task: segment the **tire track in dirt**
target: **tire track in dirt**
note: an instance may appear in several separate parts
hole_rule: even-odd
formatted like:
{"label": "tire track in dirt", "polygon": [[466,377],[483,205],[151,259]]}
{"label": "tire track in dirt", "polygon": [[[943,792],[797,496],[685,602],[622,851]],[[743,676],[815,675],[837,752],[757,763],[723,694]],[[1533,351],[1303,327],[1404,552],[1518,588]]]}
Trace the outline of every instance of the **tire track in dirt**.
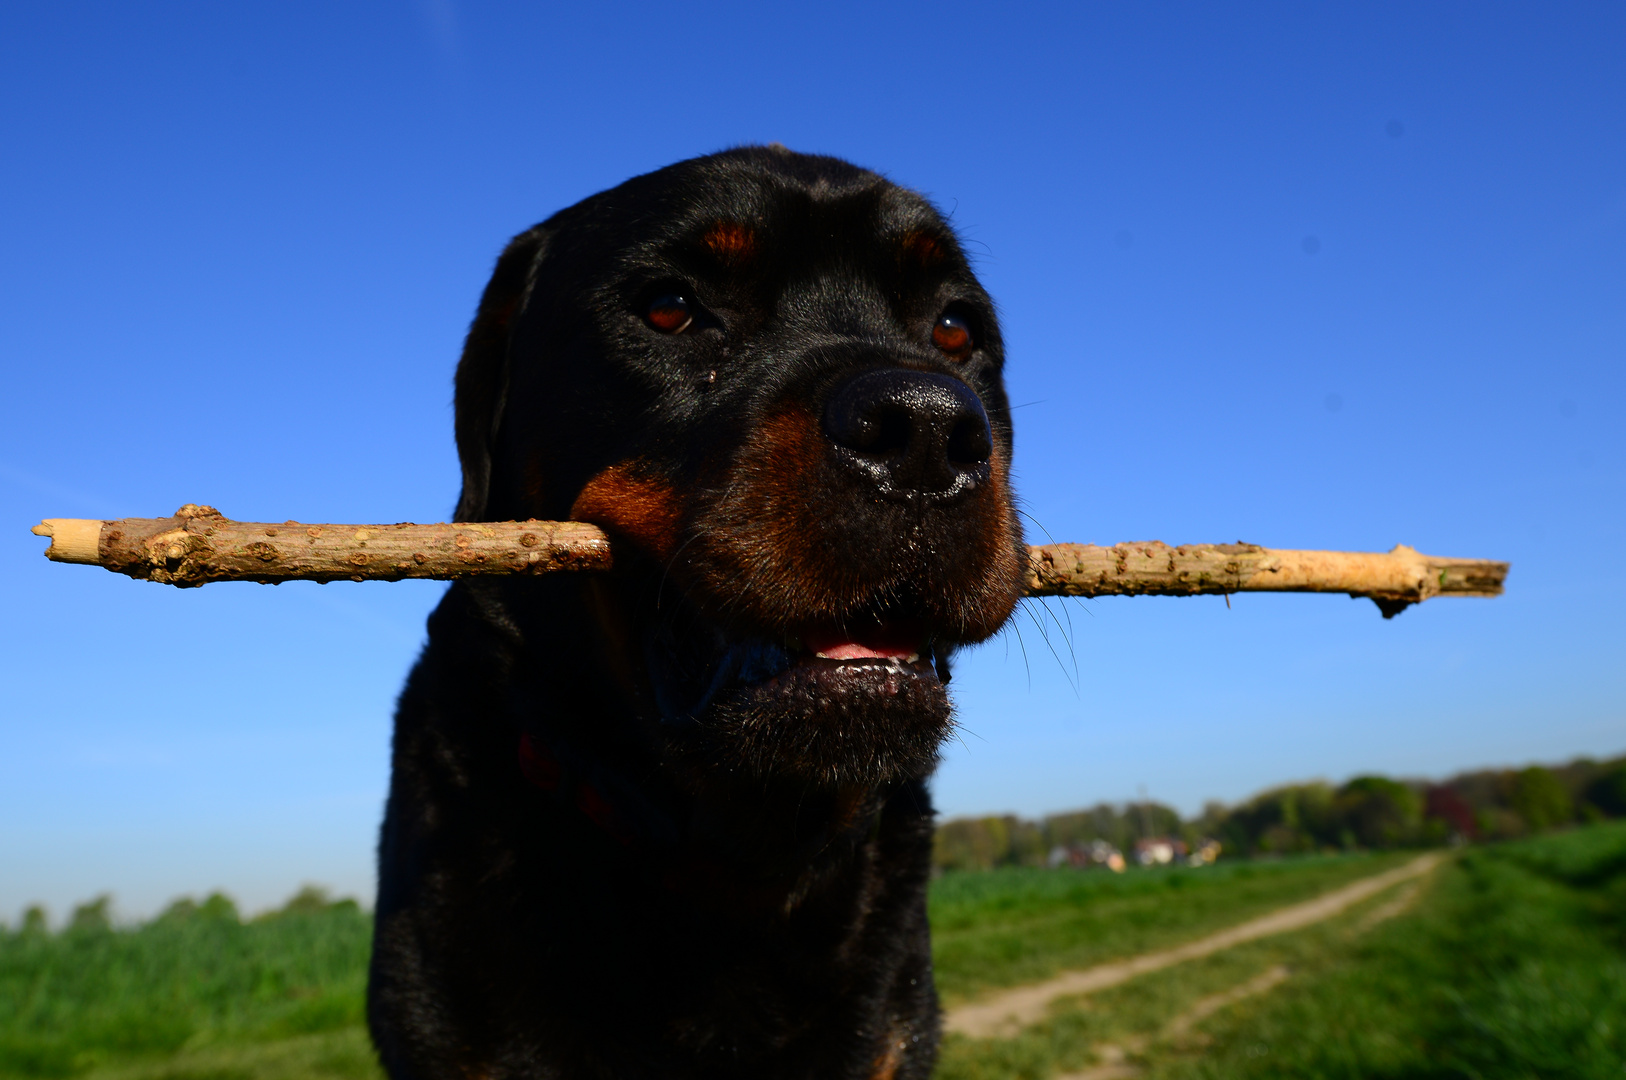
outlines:
{"label": "tire track in dirt", "polygon": [[1345,910],[1397,884],[1418,878],[1432,871],[1445,856],[1431,852],[1393,870],[1369,877],[1307,901],[1289,906],[1184,945],[1065,973],[1042,982],[1010,989],[948,1011],[943,1030],[976,1038],[1008,1037],[1045,1018],[1049,1005],[1058,998],[1097,992],[1151,972],[1262,938],[1298,929],[1338,916]]}
{"label": "tire track in dirt", "polygon": [[[1289,968],[1277,965],[1238,985],[1201,999],[1166,1024],[1158,1038],[1166,1040],[1178,1040],[1189,1036],[1193,1027],[1218,1011],[1247,998],[1264,993],[1278,986],[1290,976]],[[1127,1060],[1128,1054],[1141,1054],[1152,1040],[1147,1036],[1138,1036],[1122,1041],[1121,1045],[1100,1044],[1095,1048],[1101,1063],[1083,1070],[1056,1076],[1053,1080],[1129,1080],[1142,1074],[1145,1070]]]}

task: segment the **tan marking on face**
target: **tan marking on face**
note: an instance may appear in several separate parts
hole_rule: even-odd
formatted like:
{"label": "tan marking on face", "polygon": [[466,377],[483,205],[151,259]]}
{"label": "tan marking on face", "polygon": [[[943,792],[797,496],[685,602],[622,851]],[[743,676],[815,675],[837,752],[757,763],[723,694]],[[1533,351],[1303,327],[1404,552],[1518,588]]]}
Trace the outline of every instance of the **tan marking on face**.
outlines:
{"label": "tan marking on face", "polygon": [[925,233],[912,231],[903,236],[900,246],[900,254],[905,262],[923,268],[935,265],[943,261],[947,254],[941,242],[935,237]]}
{"label": "tan marking on face", "polygon": [[572,505],[569,519],[591,523],[631,541],[650,555],[663,562],[669,560],[676,548],[683,515],[681,499],[665,481],[637,475],[626,463],[605,469],[588,481]]}
{"label": "tan marking on face", "polygon": [[703,238],[705,245],[724,262],[735,263],[748,259],[755,254],[757,241],[755,233],[749,226],[734,222],[721,221],[712,227]]}
{"label": "tan marking on face", "polygon": [[758,423],[730,475],[731,496],[710,521],[706,537],[696,546],[695,555],[708,564],[707,585],[719,595],[731,595],[737,610],[766,621],[782,621],[774,616],[795,612],[808,621],[832,617],[845,606],[852,588],[842,565],[829,560],[818,540],[827,524],[819,515],[818,493],[811,486],[827,451],[815,417],[800,403],[794,403]]}

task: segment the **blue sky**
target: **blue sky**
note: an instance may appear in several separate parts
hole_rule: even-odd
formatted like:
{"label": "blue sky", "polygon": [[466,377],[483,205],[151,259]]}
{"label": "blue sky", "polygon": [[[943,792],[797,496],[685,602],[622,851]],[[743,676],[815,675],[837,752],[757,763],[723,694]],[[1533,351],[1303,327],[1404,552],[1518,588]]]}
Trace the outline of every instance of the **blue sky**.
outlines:
{"label": "blue sky", "polygon": [[220,886],[254,910],[313,880],[369,900],[392,705],[441,585],[218,585],[186,593],[44,560],[28,527],[44,516],[155,516],[196,500],[247,520],[443,520],[457,495],[449,377],[479,290],[504,239],[563,206],[634,174],[727,145],[770,141],[848,157],[927,193],[954,217],[1003,313],[1018,422],[1015,476],[1028,513],[1056,540],[1223,541],[1502,558],[1515,564],[1504,599],[1434,601],[1385,623],[1370,603],[1329,596],[1106,600],[1052,605],[964,659],[955,677],[963,729],[935,783],[945,813],[1053,811],[1148,792],[1188,811],[1283,781],[1378,771],[1406,776],[1626,750],[1626,509],[1626,9],[1617,4],[1029,5],[876,4],[560,6],[429,1],[338,5],[15,5],[0,13],[0,365],[0,740],[0,920],[43,900],[59,919],[71,903],[110,889],[126,917]]}

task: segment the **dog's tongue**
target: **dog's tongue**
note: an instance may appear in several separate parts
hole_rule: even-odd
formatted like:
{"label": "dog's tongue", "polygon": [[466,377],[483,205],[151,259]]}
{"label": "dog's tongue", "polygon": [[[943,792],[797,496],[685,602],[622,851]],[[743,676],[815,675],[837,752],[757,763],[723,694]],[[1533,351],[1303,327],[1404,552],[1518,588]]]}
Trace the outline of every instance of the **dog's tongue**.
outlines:
{"label": "dog's tongue", "polygon": [[906,628],[881,626],[865,631],[859,636],[849,632],[810,632],[804,636],[805,646],[818,657],[837,660],[872,659],[904,659],[918,656],[920,635]]}

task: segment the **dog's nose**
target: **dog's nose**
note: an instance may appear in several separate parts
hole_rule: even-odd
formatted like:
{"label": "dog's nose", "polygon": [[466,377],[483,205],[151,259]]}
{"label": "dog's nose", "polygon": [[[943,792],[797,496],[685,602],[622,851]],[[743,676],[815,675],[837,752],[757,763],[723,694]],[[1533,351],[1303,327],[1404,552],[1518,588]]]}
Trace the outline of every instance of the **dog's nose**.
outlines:
{"label": "dog's nose", "polygon": [[988,478],[992,441],[988,419],[980,399],[963,381],[946,375],[899,368],[882,368],[861,373],[838,387],[828,401],[824,416],[825,432],[841,458],[876,484],[883,494],[895,497],[925,496],[942,500],[963,494]]}

